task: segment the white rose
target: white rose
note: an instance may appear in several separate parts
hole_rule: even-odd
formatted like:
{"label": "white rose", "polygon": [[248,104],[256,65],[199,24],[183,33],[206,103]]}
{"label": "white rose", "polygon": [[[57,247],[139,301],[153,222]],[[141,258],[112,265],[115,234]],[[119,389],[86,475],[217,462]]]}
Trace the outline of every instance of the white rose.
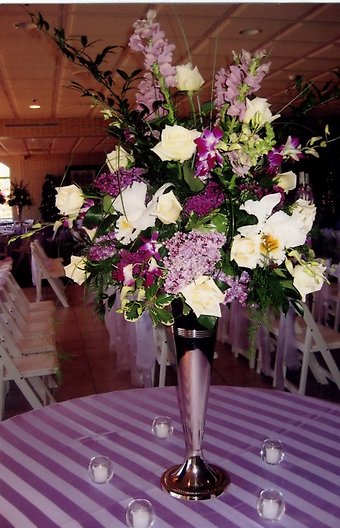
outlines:
{"label": "white rose", "polygon": [[70,215],[76,217],[84,202],[84,196],[82,190],[78,187],[73,184],[72,185],[60,187],[58,188],[55,202],[57,207],[62,215],[68,216]]}
{"label": "white rose", "polygon": [[291,190],[295,189],[297,180],[297,176],[296,175],[293,171],[291,171],[287,172],[278,174],[275,178],[276,185],[277,185],[283,189],[286,193]]}
{"label": "white rose", "polygon": [[202,135],[198,130],[190,130],[178,125],[171,126],[167,124],[161,135],[161,141],[153,148],[151,150],[160,157],[162,161],[178,161],[183,162],[191,158],[196,151],[196,145],[193,141]]}
{"label": "white rose", "polygon": [[88,274],[85,270],[86,260],[84,257],[71,255],[71,263],[64,267],[66,277],[70,278],[75,282],[80,285],[86,280]]}
{"label": "white rose", "polygon": [[269,123],[281,116],[277,114],[273,116],[269,108],[270,106],[266,99],[264,98],[255,97],[255,98],[251,100],[248,98],[246,98],[246,110],[243,119],[245,123],[253,122],[254,126],[259,127],[263,126],[267,122]]}
{"label": "white rose", "polygon": [[172,191],[164,194],[159,198],[156,211],[156,215],[163,224],[167,224],[176,223],[182,209],[181,205]]}
{"label": "white rose", "polygon": [[106,163],[109,169],[114,172],[120,168],[125,168],[131,162],[133,162],[133,156],[127,153],[121,146],[117,146],[112,152],[107,155],[106,159]]}
{"label": "white rose", "polygon": [[288,268],[294,278],[293,283],[294,287],[298,290],[301,296],[302,301],[305,302],[307,294],[317,291],[321,289],[325,281],[324,272],[327,268],[321,264],[314,261],[313,263],[309,263],[304,265],[297,265],[291,270]]}
{"label": "white rose", "polygon": [[197,67],[193,68],[191,64],[189,63],[185,65],[181,65],[176,67],[176,80],[177,88],[182,91],[194,92],[199,90],[202,85],[204,84],[204,80],[200,74]]}
{"label": "white rose", "polygon": [[316,213],[316,209],[315,205],[303,199],[299,199],[293,204],[292,211],[292,217],[300,220],[303,226],[303,228],[306,234],[307,235],[312,228],[315,219]]}
{"label": "white rose", "polygon": [[201,275],[201,276],[184,288],[181,292],[184,295],[186,303],[190,306],[198,318],[201,315],[207,315],[221,317],[221,310],[220,305],[224,300],[224,294],[216,285],[213,279],[207,276]]}
{"label": "white rose", "polygon": [[230,256],[231,260],[235,260],[236,263],[241,267],[252,269],[256,268],[257,265],[261,263],[262,257],[260,250],[261,245],[261,237],[257,234],[252,235],[248,235],[247,237],[243,237],[240,235],[236,235],[233,240],[231,248],[231,252]]}

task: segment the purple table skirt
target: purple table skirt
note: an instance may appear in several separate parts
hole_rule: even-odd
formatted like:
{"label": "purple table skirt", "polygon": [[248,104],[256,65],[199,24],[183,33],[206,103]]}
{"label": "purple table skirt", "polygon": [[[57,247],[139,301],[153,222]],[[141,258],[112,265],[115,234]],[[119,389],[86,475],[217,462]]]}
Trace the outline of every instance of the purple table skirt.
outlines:
{"label": "purple table skirt", "polygon": [[[230,473],[232,485],[220,498],[197,502],[177,500],[160,489],[159,478],[169,466],[183,461],[184,447],[175,387],[121,391],[72,400],[14,417],[0,424],[0,528],[125,528],[125,508],[132,498],[148,498],[153,504],[156,516],[154,528],[250,528],[273,526],[271,522],[261,520],[256,511],[256,497],[263,488],[276,488],[282,492],[286,501],[286,513],[274,527],[307,528],[340,528],[340,407],[336,404],[302,396],[267,390],[211,386],[204,441],[204,453],[207,461],[225,468]],[[90,481],[87,472],[88,459],[97,454],[108,455],[113,461],[115,473],[110,483],[98,486]],[[284,442],[286,455],[281,465],[271,466],[262,461],[259,454],[262,441],[267,437],[279,438]],[[159,439],[151,433],[152,420],[158,415],[172,416],[175,428],[173,436],[169,440]]]}

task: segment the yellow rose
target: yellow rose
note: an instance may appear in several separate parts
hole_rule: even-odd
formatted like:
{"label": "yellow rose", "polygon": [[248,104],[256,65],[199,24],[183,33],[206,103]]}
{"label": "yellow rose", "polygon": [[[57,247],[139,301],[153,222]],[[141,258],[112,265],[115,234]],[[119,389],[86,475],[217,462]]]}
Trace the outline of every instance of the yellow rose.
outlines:
{"label": "yellow rose", "polygon": [[181,205],[172,191],[168,192],[168,193],[164,194],[159,198],[156,211],[156,215],[163,224],[167,224],[176,223],[182,209]]}
{"label": "yellow rose", "polygon": [[221,310],[220,305],[224,300],[224,294],[216,285],[213,279],[207,276],[201,275],[201,276],[184,288],[181,292],[184,295],[186,303],[190,306],[198,318],[201,315],[205,315],[221,317]]}
{"label": "yellow rose", "polygon": [[253,269],[259,264],[260,264],[262,259],[260,250],[261,246],[261,240],[259,234],[248,235],[244,237],[240,235],[236,235],[233,240],[230,257],[232,261],[233,260],[241,267]]}
{"label": "yellow rose", "polygon": [[177,88],[182,91],[194,92],[198,91],[203,84],[204,84],[204,80],[200,74],[197,67],[193,68],[191,64],[189,63],[185,65],[181,65],[176,67],[176,78]]}
{"label": "yellow rose", "polygon": [[198,130],[189,130],[181,126],[177,125],[172,126],[166,125],[161,134],[161,141],[153,148],[151,150],[160,157],[162,161],[178,161],[183,162],[191,158],[196,151],[196,145],[193,141],[202,135]]}
{"label": "yellow rose", "polygon": [[68,216],[72,216],[77,217],[78,213],[84,202],[84,198],[82,190],[78,187],[73,184],[72,185],[60,187],[58,188],[56,198],[56,207],[58,208],[62,215]]}
{"label": "yellow rose", "polygon": [[70,264],[64,267],[66,277],[70,278],[75,282],[80,285],[86,280],[88,274],[85,270],[86,259],[80,256],[76,256],[72,255]]}

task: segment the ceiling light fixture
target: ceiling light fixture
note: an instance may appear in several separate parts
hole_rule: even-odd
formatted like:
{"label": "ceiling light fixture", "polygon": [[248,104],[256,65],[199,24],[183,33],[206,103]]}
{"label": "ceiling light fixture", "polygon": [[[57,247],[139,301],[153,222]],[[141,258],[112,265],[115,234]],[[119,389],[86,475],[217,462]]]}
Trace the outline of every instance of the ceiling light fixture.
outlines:
{"label": "ceiling light fixture", "polygon": [[14,26],[16,29],[20,29],[27,30],[36,29],[37,27],[37,25],[35,23],[31,22],[17,22],[19,23],[15,23]]}
{"label": "ceiling light fixture", "polygon": [[248,28],[250,29],[246,29],[240,30],[240,32],[239,33],[244,36],[254,36],[259,34],[262,33],[262,30],[258,28]]}
{"label": "ceiling light fixture", "polygon": [[31,104],[29,106],[30,109],[40,109],[41,107],[42,106],[38,103],[37,99],[33,99]]}

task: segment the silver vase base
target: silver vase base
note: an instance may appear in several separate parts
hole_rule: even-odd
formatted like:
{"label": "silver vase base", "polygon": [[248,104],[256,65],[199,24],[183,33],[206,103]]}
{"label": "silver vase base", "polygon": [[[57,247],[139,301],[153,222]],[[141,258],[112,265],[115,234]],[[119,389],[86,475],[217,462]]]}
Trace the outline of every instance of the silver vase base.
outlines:
{"label": "silver vase base", "polygon": [[172,497],[184,500],[205,500],[215,498],[221,495],[231,483],[230,478],[227,472],[218,466],[212,465],[207,465],[203,458],[199,457],[192,457],[183,464],[170,467],[163,474],[161,478],[161,485],[164,490],[169,493]]}

